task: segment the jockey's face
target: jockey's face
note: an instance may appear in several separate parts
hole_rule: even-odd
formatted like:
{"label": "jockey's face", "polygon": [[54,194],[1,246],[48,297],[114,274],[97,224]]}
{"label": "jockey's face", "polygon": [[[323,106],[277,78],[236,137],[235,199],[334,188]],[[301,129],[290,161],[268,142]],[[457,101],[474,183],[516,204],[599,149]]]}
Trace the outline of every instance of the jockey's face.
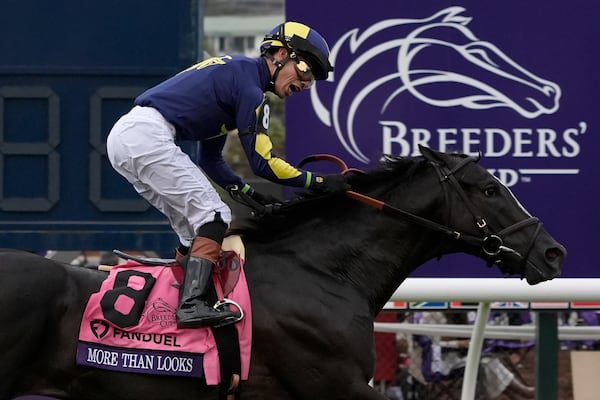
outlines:
{"label": "jockey's face", "polygon": [[[282,98],[290,96],[295,93],[310,88],[314,79],[310,66],[301,58],[296,59],[288,59],[280,70],[279,74],[276,78],[274,91],[278,96]],[[281,48],[274,55],[275,59],[282,62],[288,57],[287,49]]]}

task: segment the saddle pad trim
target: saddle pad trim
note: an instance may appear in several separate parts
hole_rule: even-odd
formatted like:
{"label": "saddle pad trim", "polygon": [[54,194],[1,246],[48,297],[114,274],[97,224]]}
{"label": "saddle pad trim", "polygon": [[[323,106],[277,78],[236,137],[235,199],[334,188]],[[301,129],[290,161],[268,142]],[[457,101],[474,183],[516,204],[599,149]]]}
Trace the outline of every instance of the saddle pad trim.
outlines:
{"label": "saddle pad trim", "polygon": [[80,341],[77,348],[77,364],[106,370],[147,374],[192,377],[203,378],[203,354],[179,352],[172,352],[144,349],[121,348],[95,343]]}

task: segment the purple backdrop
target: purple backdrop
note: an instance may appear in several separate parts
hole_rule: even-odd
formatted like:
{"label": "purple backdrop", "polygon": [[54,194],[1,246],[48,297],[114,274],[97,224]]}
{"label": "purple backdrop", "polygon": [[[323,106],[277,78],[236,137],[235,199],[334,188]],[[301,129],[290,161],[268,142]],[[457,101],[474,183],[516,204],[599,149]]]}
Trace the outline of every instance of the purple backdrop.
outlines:
{"label": "purple backdrop", "polygon": [[[600,277],[592,251],[596,244],[596,229],[600,221],[596,205],[599,197],[597,167],[593,161],[599,141],[594,132],[599,118],[597,93],[600,88],[597,69],[600,28],[595,11],[587,0],[512,0],[496,1],[384,0],[332,2],[305,0],[286,3],[287,19],[307,23],[325,36],[330,44],[335,72],[328,81],[317,83],[309,93],[298,94],[287,100],[287,158],[294,163],[313,153],[331,153],[341,157],[352,167],[365,168],[374,164],[381,153],[414,155],[419,142],[441,150],[483,154],[482,164],[504,180],[531,213],[541,219],[551,234],[565,245],[569,252],[563,275],[569,277]],[[460,255],[429,263],[418,270],[417,276],[499,276],[497,269],[487,269],[482,261]]]}

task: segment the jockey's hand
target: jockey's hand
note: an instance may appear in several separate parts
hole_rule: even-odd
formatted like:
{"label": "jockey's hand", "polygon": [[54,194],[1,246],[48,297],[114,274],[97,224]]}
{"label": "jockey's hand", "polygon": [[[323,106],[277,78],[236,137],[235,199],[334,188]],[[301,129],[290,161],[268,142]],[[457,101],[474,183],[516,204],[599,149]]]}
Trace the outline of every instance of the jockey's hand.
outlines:
{"label": "jockey's hand", "polygon": [[346,182],[346,176],[341,174],[328,174],[330,175],[316,176],[310,188],[312,190],[320,193],[327,194],[332,194],[339,193],[347,191],[351,189],[350,185]]}

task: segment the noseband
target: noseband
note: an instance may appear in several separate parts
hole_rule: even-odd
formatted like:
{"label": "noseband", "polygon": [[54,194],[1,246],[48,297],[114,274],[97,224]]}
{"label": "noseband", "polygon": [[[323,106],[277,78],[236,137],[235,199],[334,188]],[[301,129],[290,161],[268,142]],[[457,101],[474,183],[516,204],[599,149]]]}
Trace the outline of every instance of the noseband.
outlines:
{"label": "noseband", "polygon": [[[439,177],[439,181],[443,188],[446,201],[449,205],[448,210],[450,214],[452,208],[450,204],[448,187],[455,191],[473,218],[477,227],[481,232],[481,236],[475,236],[462,233],[447,226],[395,207],[369,196],[353,191],[346,191],[347,196],[393,216],[402,218],[427,228],[441,233],[453,239],[462,241],[472,246],[481,248],[489,265],[497,264],[501,271],[507,274],[512,274],[517,272],[503,264],[502,254],[511,254],[521,259],[521,274],[525,271],[525,267],[531,251],[540,232],[542,225],[538,218],[534,217],[527,218],[495,233],[491,230],[486,221],[477,211],[473,203],[468,197],[456,178],[455,174],[470,163],[478,160],[473,157],[466,157],[450,170],[447,165],[429,161],[430,165],[434,168]],[[535,225],[536,227],[523,254],[512,248],[505,245],[505,239],[514,233],[531,225]],[[358,172],[354,169],[349,169],[343,161],[337,157],[325,154],[319,154],[308,157],[300,162],[299,167],[307,162],[323,160],[333,162],[342,168],[342,173]]]}

